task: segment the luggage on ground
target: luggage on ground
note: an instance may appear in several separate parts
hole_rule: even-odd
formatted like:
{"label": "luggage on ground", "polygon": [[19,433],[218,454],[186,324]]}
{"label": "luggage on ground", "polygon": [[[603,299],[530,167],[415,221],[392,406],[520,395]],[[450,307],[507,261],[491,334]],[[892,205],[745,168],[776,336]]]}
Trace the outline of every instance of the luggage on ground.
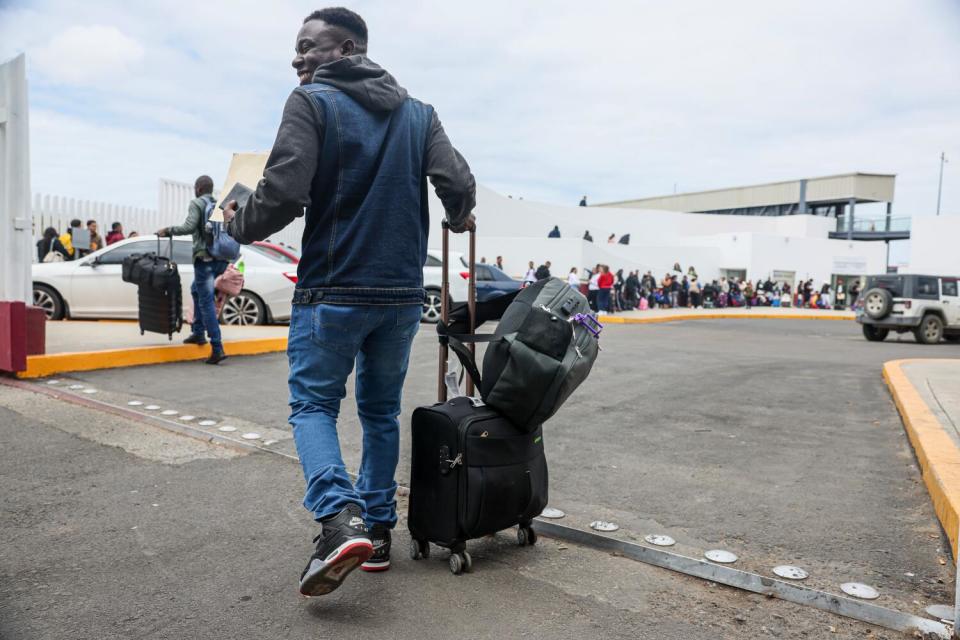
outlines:
{"label": "luggage on ground", "polygon": [[[517,525],[520,545],[534,544],[537,536],[530,524],[547,504],[548,475],[540,427],[524,433],[477,397],[458,396],[447,400],[448,382],[452,391],[459,393],[459,383],[446,375],[448,350],[442,335],[438,387],[439,403],[418,408],[412,416],[412,449],[408,525],[411,535],[411,558],[428,557],[431,543],[450,549],[449,568],[455,574],[472,569],[472,560],[466,549],[466,541]],[[476,321],[474,276],[469,278],[469,315],[466,329],[471,335]],[[444,226],[443,289],[448,291],[448,229]],[[442,327],[460,326],[451,323],[448,296],[442,297]],[[475,263],[474,239],[471,231],[470,270]],[[468,393],[472,391],[472,378],[467,385]]]}
{"label": "luggage on ground", "polygon": [[172,259],[173,238],[170,239],[170,257],[160,255],[160,241],[158,237],[158,248],[157,253],[133,254],[124,258],[122,265],[122,280],[138,285],[138,317],[141,335],[147,331],[165,334],[172,340],[172,335],[179,332],[183,323],[181,282],[177,265]]}

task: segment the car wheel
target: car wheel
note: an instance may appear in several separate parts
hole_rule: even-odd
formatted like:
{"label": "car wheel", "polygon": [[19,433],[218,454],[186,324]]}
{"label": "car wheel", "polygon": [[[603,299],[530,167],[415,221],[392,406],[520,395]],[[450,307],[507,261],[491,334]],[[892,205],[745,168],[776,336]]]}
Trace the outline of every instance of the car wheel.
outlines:
{"label": "car wheel", "polygon": [[924,344],[935,344],[939,343],[943,336],[943,323],[939,316],[931,314],[927,314],[923,318],[919,326],[913,331],[917,342]]}
{"label": "car wheel", "polygon": [[892,296],[889,291],[879,288],[874,288],[867,291],[863,299],[863,305],[864,313],[874,320],[880,319],[889,314],[892,309]]}
{"label": "car wheel", "polygon": [[434,324],[440,321],[442,314],[442,304],[441,306],[442,295],[441,291],[436,289],[426,289],[421,318],[422,322]]}
{"label": "car wheel", "polygon": [[42,308],[48,320],[59,320],[64,318],[64,303],[59,293],[51,287],[41,284],[33,284],[33,306]]}
{"label": "car wheel", "polygon": [[865,338],[869,341],[882,341],[889,335],[889,329],[878,327],[874,325],[864,324],[862,328]]}
{"label": "car wheel", "polygon": [[229,299],[225,302],[221,312],[221,323],[228,325],[258,325],[266,323],[266,311],[262,300],[255,294],[244,289],[240,294]]}

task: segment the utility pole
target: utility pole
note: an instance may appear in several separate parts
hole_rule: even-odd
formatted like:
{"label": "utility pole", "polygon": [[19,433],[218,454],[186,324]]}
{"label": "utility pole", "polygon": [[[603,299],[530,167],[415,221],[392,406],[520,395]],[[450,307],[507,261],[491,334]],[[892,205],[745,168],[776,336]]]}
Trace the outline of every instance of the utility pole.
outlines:
{"label": "utility pole", "polygon": [[936,210],[936,214],[938,217],[940,213],[941,203],[942,186],[943,176],[943,169],[944,165],[947,161],[945,156],[945,152],[942,151],[940,161],[940,168],[938,188],[937,205]]}

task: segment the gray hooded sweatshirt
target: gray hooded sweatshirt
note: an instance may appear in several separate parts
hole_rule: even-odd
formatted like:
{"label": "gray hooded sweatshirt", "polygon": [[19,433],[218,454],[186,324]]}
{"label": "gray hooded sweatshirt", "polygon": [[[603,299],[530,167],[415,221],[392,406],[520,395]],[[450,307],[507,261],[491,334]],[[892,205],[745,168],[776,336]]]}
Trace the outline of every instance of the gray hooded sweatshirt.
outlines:
{"label": "gray hooded sweatshirt", "polygon": [[[311,185],[317,172],[321,141],[316,133],[323,130],[323,116],[310,96],[299,87],[291,93],[286,103],[276,140],[266,164],[264,175],[250,199],[226,229],[234,238],[245,244],[264,239],[288,225],[294,218],[303,215],[305,207],[310,206]],[[434,110],[426,153],[425,171],[445,209],[447,219],[454,228],[461,226],[475,206],[475,181],[467,163],[451,144]],[[407,91],[385,70],[363,55],[354,55],[317,67],[312,81],[336,87],[371,111],[393,111],[407,98]]]}

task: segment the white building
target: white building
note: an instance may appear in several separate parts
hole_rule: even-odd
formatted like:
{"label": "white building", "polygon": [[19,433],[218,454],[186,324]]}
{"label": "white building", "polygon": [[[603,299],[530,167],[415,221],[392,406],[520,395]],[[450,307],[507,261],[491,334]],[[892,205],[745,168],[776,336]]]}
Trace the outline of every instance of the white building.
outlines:
{"label": "white building", "polygon": [[[810,215],[767,216],[702,214],[630,208],[561,206],[510,199],[480,186],[476,213],[478,218],[477,253],[491,262],[500,254],[510,275],[522,275],[529,260],[538,264],[551,260],[553,274],[564,274],[574,267],[589,268],[600,262],[614,269],[650,271],[659,278],[678,262],[684,271],[693,265],[703,281],[721,277],[764,278],[791,282],[812,278],[818,286],[838,276],[858,276],[885,272],[886,251],[883,243],[829,239],[829,234],[836,229],[836,219]],[[432,228],[438,230],[442,209],[434,198],[431,203]],[[606,241],[612,233],[618,241],[623,234],[630,234],[630,245],[610,244]],[[560,228],[561,239],[546,238],[555,224]],[[453,247],[462,251],[466,246],[464,238],[455,238]],[[586,230],[593,236],[593,243],[581,240]],[[431,244],[437,244],[437,235],[431,235]]]}

